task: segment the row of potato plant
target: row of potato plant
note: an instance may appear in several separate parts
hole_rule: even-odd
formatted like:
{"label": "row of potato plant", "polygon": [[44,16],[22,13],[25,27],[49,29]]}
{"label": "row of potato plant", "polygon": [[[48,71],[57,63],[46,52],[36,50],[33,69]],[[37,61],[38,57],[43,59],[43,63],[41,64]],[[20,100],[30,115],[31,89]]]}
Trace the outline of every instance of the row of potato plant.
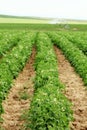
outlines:
{"label": "row of potato plant", "polygon": [[82,36],[82,32],[75,33],[71,32],[72,33],[63,33],[63,35],[65,35],[69,41],[70,41],[81,50],[82,50],[83,53],[87,55],[87,37]]}
{"label": "row of potato plant", "polygon": [[69,130],[69,122],[71,121],[72,117],[72,112],[70,108],[71,106],[71,104],[67,99],[62,93],[62,89],[65,87],[59,82],[58,75],[58,68],[57,61],[53,48],[53,46],[50,39],[49,38],[45,33],[39,33],[37,37],[36,47],[37,49],[37,53],[35,63],[35,70],[36,72],[35,83],[34,87],[35,91],[34,96],[31,104],[31,108],[28,113],[27,122],[25,126],[26,126],[26,130],[30,128],[31,128],[31,130]]}
{"label": "row of potato plant", "polygon": [[0,40],[1,40],[6,37],[7,37],[8,34],[9,36],[9,31],[4,30],[6,31],[0,30]]}
{"label": "row of potato plant", "polygon": [[34,33],[29,33],[28,35],[28,33],[24,35],[17,46],[13,48],[11,52],[4,56],[6,57],[2,58],[1,62],[0,63],[0,115],[3,111],[2,104],[2,100],[5,99],[6,96],[8,92],[12,85],[13,81],[13,79],[15,79],[18,75],[19,73],[23,68],[27,60],[31,54],[32,50],[32,48],[35,38],[36,34]]}
{"label": "row of potato plant", "polygon": [[87,58],[79,48],[74,45],[73,44],[73,43],[68,40],[65,36],[56,34],[55,32],[51,32],[53,33],[48,33],[49,36],[54,44],[55,44],[62,50],[65,55],[69,60],[71,64],[75,67],[75,69],[80,76],[81,76],[83,80],[85,85],[87,85]]}
{"label": "row of potato plant", "polygon": [[23,34],[24,36],[24,32],[20,33],[21,32],[9,32],[8,30],[8,33],[5,33],[4,36],[0,41],[0,57],[4,56],[9,50],[10,52],[12,48],[17,45],[20,40],[21,40],[22,36]]}

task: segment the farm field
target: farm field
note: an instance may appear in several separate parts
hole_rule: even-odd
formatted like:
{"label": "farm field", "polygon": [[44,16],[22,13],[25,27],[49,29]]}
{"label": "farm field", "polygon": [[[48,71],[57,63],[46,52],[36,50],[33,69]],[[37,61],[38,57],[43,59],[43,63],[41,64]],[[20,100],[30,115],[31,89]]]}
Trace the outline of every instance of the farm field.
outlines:
{"label": "farm field", "polygon": [[43,23],[41,24],[46,23],[50,22],[49,21],[44,19],[40,20],[41,19],[28,19],[18,18],[20,19],[16,18],[0,18],[0,23],[41,23],[39,24]]}
{"label": "farm field", "polygon": [[20,23],[18,24],[23,23],[24,24],[25,22],[25,24],[29,23],[27,24],[32,23],[36,23],[34,24],[39,23],[37,24],[41,23],[39,24],[45,24],[49,23],[50,19],[43,18],[35,17],[23,17],[19,16],[21,17],[16,16],[2,15],[0,15],[0,24],[3,23]]}
{"label": "farm field", "polygon": [[[87,33],[85,28],[87,25],[84,25],[79,28],[80,25],[70,25],[70,28],[66,29],[64,24],[61,32],[61,25],[38,25],[40,24],[32,25],[34,24],[28,25],[26,24],[22,26],[20,23],[19,29],[17,24],[10,26],[12,24],[0,24],[1,29],[0,30],[0,124],[1,130],[61,130],[87,130]],[[73,29],[78,28],[75,30]]]}
{"label": "farm field", "polygon": [[30,23],[31,24],[27,23],[0,23],[0,30],[9,30],[7,29],[12,30],[25,30],[40,31],[87,31],[87,24],[79,24],[81,23],[77,24],[66,24],[68,23],[64,24],[42,24],[36,23],[38,24]]}

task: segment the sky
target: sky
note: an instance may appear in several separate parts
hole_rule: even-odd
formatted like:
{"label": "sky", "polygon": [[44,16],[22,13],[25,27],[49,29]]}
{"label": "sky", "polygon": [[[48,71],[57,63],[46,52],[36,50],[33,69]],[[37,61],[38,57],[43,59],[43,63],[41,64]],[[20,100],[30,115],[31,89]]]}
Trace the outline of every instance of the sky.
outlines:
{"label": "sky", "polygon": [[87,20],[87,0],[0,0],[0,14],[12,15],[21,16],[30,16],[45,17],[62,18],[78,19],[82,19]]}

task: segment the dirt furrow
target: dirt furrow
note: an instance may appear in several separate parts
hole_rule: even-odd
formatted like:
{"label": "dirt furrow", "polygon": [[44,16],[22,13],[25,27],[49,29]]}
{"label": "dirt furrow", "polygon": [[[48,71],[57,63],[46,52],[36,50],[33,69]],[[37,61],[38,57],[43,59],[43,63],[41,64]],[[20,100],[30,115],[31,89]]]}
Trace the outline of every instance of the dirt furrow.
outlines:
{"label": "dirt furrow", "polygon": [[23,70],[19,75],[17,79],[15,80],[14,84],[9,93],[7,98],[3,103],[3,107],[5,112],[6,113],[2,114],[2,117],[4,121],[2,125],[0,126],[6,130],[21,130],[22,126],[24,121],[20,118],[23,112],[29,109],[31,100],[33,95],[33,81],[32,81],[35,75],[34,69],[33,66],[34,61],[36,52],[35,48],[33,48],[31,58],[30,56],[29,60],[25,66]]}
{"label": "dirt furrow", "polygon": [[54,45],[54,49],[55,51],[57,56],[58,62],[59,77],[62,83],[64,83],[66,87],[65,94],[70,101],[71,101],[73,105],[72,107],[73,111],[74,121],[70,123],[71,130],[87,130],[87,90],[85,90],[85,86],[83,84],[82,80],[79,76],[75,71],[74,69],[66,59],[60,49],[59,49],[55,46]]}

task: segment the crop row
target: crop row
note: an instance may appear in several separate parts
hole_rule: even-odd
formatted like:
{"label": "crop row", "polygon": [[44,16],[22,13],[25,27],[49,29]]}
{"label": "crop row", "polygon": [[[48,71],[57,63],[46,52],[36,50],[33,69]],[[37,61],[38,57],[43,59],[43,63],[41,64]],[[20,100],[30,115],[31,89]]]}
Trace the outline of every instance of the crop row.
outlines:
{"label": "crop row", "polygon": [[65,55],[69,60],[71,64],[75,67],[76,71],[79,73],[83,80],[85,85],[87,85],[87,58],[79,48],[77,47],[64,36],[59,35],[54,32],[50,33],[48,33],[48,34],[52,41],[54,43],[62,50]]}
{"label": "crop row", "polygon": [[53,46],[50,39],[49,38],[45,33],[39,33],[37,37],[36,43],[37,53],[35,63],[35,67],[36,75],[34,83],[35,81],[34,89],[35,87],[35,93],[31,104],[31,108],[28,113],[28,124],[26,124],[26,129],[32,128],[30,129],[35,130],[64,130],[69,129],[69,121],[71,121],[72,117],[72,112],[70,108],[71,106],[70,102],[67,99],[62,93],[62,90],[64,87],[60,82],[58,78],[58,68],[57,61],[53,48]]}
{"label": "crop row", "polygon": [[1,31],[0,29],[0,39],[1,41],[4,37],[5,39],[5,35],[7,37],[9,35],[9,31]]}
{"label": "crop row", "polygon": [[21,33],[17,32],[13,33],[9,32],[11,33],[7,32],[9,33],[4,34],[4,36],[0,41],[0,57],[4,56],[9,50],[10,52],[12,48],[18,44],[18,43],[21,39],[24,34],[24,32]]}
{"label": "crop row", "polygon": [[13,81],[13,79],[17,77],[19,72],[22,70],[27,60],[31,54],[32,48],[35,38],[36,34],[34,33],[29,33],[28,35],[28,32],[25,36],[24,34],[22,38],[17,46],[13,48],[11,52],[6,54],[2,59],[0,65],[0,115],[3,111],[2,104],[2,100],[5,99],[6,96],[8,92],[12,85]]}
{"label": "crop row", "polygon": [[69,41],[70,41],[75,45],[81,50],[82,50],[83,53],[87,55],[87,38],[85,37],[84,39],[84,35],[83,37],[81,33],[78,33],[78,36],[77,33],[72,34],[74,33],[65,33],[64,35],[66,36]]}

